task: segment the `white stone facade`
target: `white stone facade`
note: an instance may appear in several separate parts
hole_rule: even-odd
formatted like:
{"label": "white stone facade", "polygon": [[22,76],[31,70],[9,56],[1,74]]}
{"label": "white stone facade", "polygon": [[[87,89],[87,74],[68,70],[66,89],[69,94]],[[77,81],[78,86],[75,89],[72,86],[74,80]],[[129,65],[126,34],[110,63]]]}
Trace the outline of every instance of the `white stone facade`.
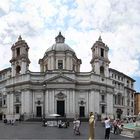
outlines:
{"label": "white stone facade", "polygon": [[92,48],[92,55],[91,62],[92,70],[89,72],[80,72],[81,59],[78,59],[75,52],[68,45],[64,43],[65,39],[60,32],[56,39],[56,43],[52,47],[48,48],[44,55],[42,59],[39,60],[40,68],[40,72],[32,72],[28,69],[30,62],[28,56],[28,52],[29,48],[26,42],[20,37],[16,43],[12,47],[12,58],[10,61],[12,67],[0,71],[0,112],[2,116],[7,115],[19,114],[22,115],[23,113],[26,119],[36,117],[41,117],[45,116],[47,117],[51,114],[56,113],[69,118],[73,118],[76,114],[82,117],[88,117],[90,112],[96,112],[99,116],[104,117],[108,116],[118,118],[128,115],[134,115],[134,80],[130,77],[116,70],[109,68],[109,64],[108,53],[109,49],[102,41],[101,36],[94,44]]}

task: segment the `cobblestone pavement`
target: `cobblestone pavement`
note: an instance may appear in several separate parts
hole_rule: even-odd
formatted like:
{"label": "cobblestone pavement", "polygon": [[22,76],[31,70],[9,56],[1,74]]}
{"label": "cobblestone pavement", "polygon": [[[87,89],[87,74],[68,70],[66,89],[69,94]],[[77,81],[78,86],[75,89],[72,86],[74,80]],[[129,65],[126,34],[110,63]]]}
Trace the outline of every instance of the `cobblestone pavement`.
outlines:
{"label": "cobblestone pavement", "polygon": [[[73,127],[72,123],[70,123],[70,127],[66,128],[48,127],[44,127],[43,128],[42,123],[37,122],[33,123],[27,122],[29,123],[24,122],[20,123],[17,122],[16,124],[12,126],[13,125],[6,125],[2,122],[0,122],[0,139],[15,139],[13,140],[22,139],[64,139],[84,139],[88,139],[88,122],[82,122],[81,125],[80,130],[81,134],[79,137],[77,134],[77,136],[73,134]],[[104,127],[98,122],[95,128],[95,139],[100,140],[100,139],[104,139]],[[132,139],[120,136],[121,135],[117,135],[111,134],[111,139],[124,139],[128,140],[128,139],[132,140]]]}

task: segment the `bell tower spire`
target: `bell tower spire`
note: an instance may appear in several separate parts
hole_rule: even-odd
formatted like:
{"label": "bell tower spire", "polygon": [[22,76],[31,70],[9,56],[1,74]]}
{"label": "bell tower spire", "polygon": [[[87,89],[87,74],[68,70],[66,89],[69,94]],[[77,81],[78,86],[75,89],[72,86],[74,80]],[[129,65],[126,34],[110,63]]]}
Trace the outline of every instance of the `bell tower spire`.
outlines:
{"label": "bell tower spire", "polygon": [[21,34],[18,38],[18,41],[14,44],[13,45],[11,48],[12,52],[12,59],[10,61],[12,68],[12,75],[13,77],[19,74],[25,74],[27,72],[30,62],[30,61],[28,57],[28,52],[29,48],[26,42],[24,41],[26,40],[22,40]]}
{"label": "bell tower spire", "polygon": [[98,41],[95,42],[91,49],[92,51],[92,59],[90,63],[91,63],[92,67],[92,69],[95,73],[105,77],[108,77],[109,75],[109,74],[108,70],[110,61],[109,61],[108,57],[108,53],[109,49],[107,45],[104,44],[106,43],[103,43],[101,36],[99,36]]}

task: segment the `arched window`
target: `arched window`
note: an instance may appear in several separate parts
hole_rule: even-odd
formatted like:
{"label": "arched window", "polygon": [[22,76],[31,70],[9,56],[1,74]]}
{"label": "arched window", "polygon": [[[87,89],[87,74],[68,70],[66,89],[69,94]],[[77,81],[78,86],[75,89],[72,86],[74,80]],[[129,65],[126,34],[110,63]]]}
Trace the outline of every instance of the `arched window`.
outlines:
{"label": "arched window", "polygon": [[104,76],[104,67],[102,65],[100,68],[100,75],[103,76]]}
{"label": "arched window", "polygon": [[16,74],[20,74],[21,70],[21,67],[18,65],[16,68]]}

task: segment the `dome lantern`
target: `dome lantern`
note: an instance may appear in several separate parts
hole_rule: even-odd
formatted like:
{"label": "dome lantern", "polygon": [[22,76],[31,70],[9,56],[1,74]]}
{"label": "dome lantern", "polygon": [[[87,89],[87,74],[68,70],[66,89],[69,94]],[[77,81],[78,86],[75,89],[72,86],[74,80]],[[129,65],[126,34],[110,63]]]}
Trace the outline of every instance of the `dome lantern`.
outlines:
{"label": "dome lantern", "polygon": [[59,34],[55,39],[56,43],[64,43],[65,39],[66,38],[62,36],[60,31]]}

